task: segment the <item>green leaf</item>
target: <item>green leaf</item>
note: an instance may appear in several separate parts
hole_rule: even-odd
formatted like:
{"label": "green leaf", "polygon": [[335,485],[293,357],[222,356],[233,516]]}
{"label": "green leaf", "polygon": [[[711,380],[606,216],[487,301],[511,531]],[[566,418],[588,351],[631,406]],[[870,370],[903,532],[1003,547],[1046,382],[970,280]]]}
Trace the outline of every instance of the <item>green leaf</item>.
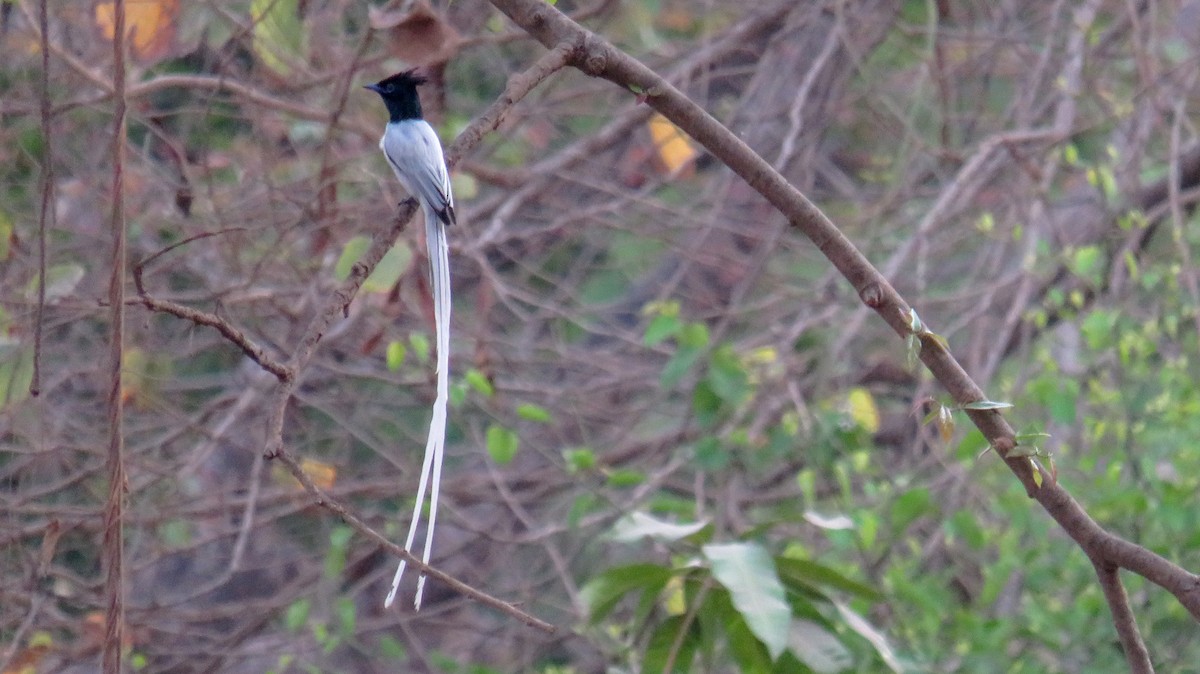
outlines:
{"label": "green leaf", "polygon": [[836,607],[848,627],[870,642],[880,656],[891,670],[898,674],[904,671],[899,659],[882,632],[873,626],[864,618],[840,602],[835,602]]}
{"label": "green leaf", "polygon": [[644,344],[647,346],[652,346],[678,334],[681,329],[683,324],[677,316],[672,315],[660,314],[653,319],[647,328],[644,338]]}
{"label": "green leaf", "polygon": [[735,406],[741,403],[749,392],[748,377],[747,372],[731,347],[727,344],[722,346],[714,353],[706,378],[714,393],[731,405]]}
{"label": "green leaf", "polygon": [[920,339],[916,333],[911,333],[906,338],[906,368],[914,371],[919,361],[922,345]]}
{"label": "green leaf", "polygon": [[979,551],[983,550],[988,542],[988,535],[980,525],[975,513],[966,509],[962,509],[955,512],[945,524],[945,528],[953,535],[961,539],[972,549]]}
{"label": "green leaf", "polygon": [[594,452],[589,448],[576,448],[563,450],[562,455],[567,464],[568,472],[575,474],[592,470],[596,464],[596,458]]}
{"label": "green leaf", "polygon": [[645,476],[642,472],[631,469],[616,469],[609,472],[607,479],[608,486],[619,488],[627,488],[637,486],[645,481]]}
{"label": "green leaf", "polygon": [[407,652],[402,643],[390,634],[383,634],[379,637],[378,646],[378,653],[388,660],[402,660],[407,658]]}
{"label": "green leaf", "polygon": [[353,536],[353,530],[347,526],[337,526],[330,532],[330,546],[326,554],[324,566],[325,577],[329,579],[335,579],[339,577],[344,569],[347,557],[348,544]]}
{"label": "green leaf", "polygon": [[774,559],[781,580],[785,585],[798,586],[821,592],[827,589],[833,589],[847,592],[872,601],[881,599],[882,595],[878,590],[854,580],[831,568],[809,560],[784,556]]}
{"label": "green leaf", "polygon": [[159,535],[164,543],[169,547],[182,547],[191,542],[192,538],[191,522],[183,519],[173,519],[162,523],[159,527]]}
{"label": "green leaf", "polygon": [[297,632],[307,623],[311,607],[311,603],[309,599],[305,598],[301,598],[291,604],[285,612],[285,626],[288,631]]}
{"label": "green leaf", "polygon": [[[389,292],[402,275],[412,263],[413,253],[406,243],[402,241],[395,244],[383,257],[363,284],[363,290],[367,292],[384,293]],[[347,241],[334,267],[334,276],[339,281],[345,281],[349,276],[354,266],[368,249],[371,242],[368,237],[359,235]]]}
{"label": "green leaf", "polygon": [[[688,672],[693,671],[693,663],[700,641],[694,623],[685,620],[685,616],[672,616],[661,623],[652,634],[646,648],[642,671],[659,673]],[[669,670],[667,665],[673,651],[675,654]]]}
{"label": "green leaf", "polygon": [[729,464],[731,457],[718,438],[709,436],[697,441],[695,448],[696,467],[706,471],[719,471]]}
{"label": "green leaf", "polygon": [[350,541],[352,540],[354,531],[348,526],[339,525],[334,527],[330,534],[330,538],[331,548],[341,550],[346,550]]}
{"label": "green leaf", "polygon": [[934,504],[927,488],[921,487],[909,490],[897,498],[891,509],[892,526],[896,532],[901,532],[910,524],[918,518],[934,510]]}
{"label": "green leaf", "polygon": [[449,403],[452,408],[459,408],[465,403],[467,395],[467,386],[460,382],[454,382],[450,384],[449,397]]}
{"label": "green leaf", "polygon": [[490,397],[494,395],[494,389],[493,385],[487,376],[482,372],[475,368],[470,368],[464,375],[464,379],[467,384],[477,392],[486,397]]}
{"label": "green leaf", "polygon": [[846,670],[853,664],[853,658],[843,643],[821,625],[809,620],[797,619],[792,624],[790,637],[791,651],[811,669],[819,674],[832,674]]}
{"label": "green leaf", "polygon": [[1105,261],[1107,257],[1103,250],[1094,244],[1076,249],[1070,257],[1068,265],[1073,274],[1096,286],[1103,281]]}
{"label": "green leaf", "polygon": [[1073,143],[1069,143],[1063,147],[1063,158],[1066,163],[1073,166],[1079,163],[1079,151],[1077,146]]}
{"label": "green leaf", "polygon": [[252,0],[250,9],[253,22],[253,48],[261,63],[281,75],[289,75],[292,70],[291,62],[304,60],[306,32],[299,15],[298,0]]}
{"label": "green leaf", "polygon": [[34,349],[17,343],[9,344],[0,344],[0,408],[18,403],[27,399],[30,395],[29,388],[32,382],[33,376]]}
{"label": "green leaf", "polygon": [[[737,664],[741,674],[769,674],[772,670],[772,658],[766,647],[752,632],[741,614],[730,605],[723,613],[724,626],[731,655]],[[731,601],[724,590],[712,594],[722,595],[726,604]]]}
{"label": "green leaf", "polygon": [[573,501],[566,520],[568,529],[576,529],[584,516],[597,510],[601,503],[600,499],[595,494],[589,493],[584,493],[576,497]]}
{"label": "green leaf", "polygon": [[668,389],[673,388],[694,365],[703,351],[702,348],[686,347],[680,347],[667,363],[660,376],[660,383],[662,387]]}
{"label": "green leaf", "polygon": [[[45,288],[45,300],[49,303],[71,295],[85,275],[85,270],[82,265],[75,263],[65,263],[50,266],[46,269]],[[25,295],[29,299],[34,301],[37,297],[38,277],[36,275],[27,283]]]}
{"label": "green leaf", "polygon": [[367,292],[384,293],[389,293],[403,274],[409,269],[414,257],[412,249],[405,242],[400,241],[386,252],[362,286],[363,291]]}
{"label": "green leaf", "polygon": [[620,542],[633,542],[645,537],[667,542],[674,541],[690,536],[702,530],[709,523],[705,521],[680,524],[663,521],[641,511],[635,511],[619,519],[612,528],[611,535],[614,540]]}
{"label": "green leaf", "polygon": [[357,618],[357,607],[353,598],[344,596],[338,599],[335,604],[335,613],[337,617],[338,629],[339,634],[345,637],[349,637],[354,634]]}
{"label": "green leaf", "polygon": [[519,441],[517,434],[512,430],[500,425],[493,424],[488,427],[486,434],[486,448],[493,461],[502,465],[511,462],[517,453]]}
{"label": "green leaf", "polygon": [[407,350],[403,342],[393,340],[388,343],[386,350],[386,365],[389,371],[395,371],[399,370],[403,363],[406,356]]}
{"label": "green leaf", "polygon": [[1077,404],[1080,395],[1079,382],[1069,378],[1049,375],[1036,378],[1029,383],[1028,389],[1033,399],[1049,411],[1051,419],[1058,423],[1066,425],[1074,425],[1077,414]]}
{"label": "green leaf", "polygon": [[429,361],[430,351],[430,343],[428,339],[424,334],[418,333],[412,333],[409,338],[409,342],[418,358],[421,362],[425,363]]}
{"label": "green leaf", "polygon": [[765,646],[773,659],[777,659],[787,645],[791,614],[782,585],[770,556],[762,546],[754,543],[707,544],[701,549],[711,565],[713,575],[730,593],[733,605],[742,615],[750,629]]}
{"label": "green leaf", "polygon": [[516,410],[518,416],[525,420],[542,423],[551,423],[552,419],[550,412],[541,406],[531,403],[521,403]]}
{"label": "green leaf", "polygon": [[590,619],[594,623],[604,618],[626,594],[635,590],[658,594],[670,579],[671,573],[669,568],[653,564],[642,563],[616,567],[605,571],[587,582],[580,590],[580,599],[586,608]]}
{"label": "green leaf", "polygon": [[686,347],[698,349],[707,346],[709,342],[709,330],[705,324],[697,322],[685,324],[680,330],[676,340],[681,347]]}

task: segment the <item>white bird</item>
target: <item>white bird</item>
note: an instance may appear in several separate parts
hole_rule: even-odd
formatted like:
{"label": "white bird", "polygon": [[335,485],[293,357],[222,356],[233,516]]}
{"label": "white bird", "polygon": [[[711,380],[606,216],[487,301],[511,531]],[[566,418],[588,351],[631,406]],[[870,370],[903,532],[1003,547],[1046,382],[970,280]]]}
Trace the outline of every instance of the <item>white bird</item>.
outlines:
{"label": "white bird", "polygon": [[[418,528],[427,487],[430,493],[430,511],[422,557],[424,564],[429,563],[437,513],[447,419],[449,359],[449,324],[451,308],[451,294],[446,227],[455,223],[451,185],[440,142],[434,129],[424,120],[416,87],[427,81],[409,70],[364,87],[379,93],[387,107],[390,117],[379,145],[396,176],[408,193],[419,200],[424,214],[436,332],[437,390],[428,434],[415,507],[404,549],[410,551]],[[394,578],[384,607],[391,607],[408,562],[402,559]],[[426,577],[421,574],[413,604],[419,611]]]}

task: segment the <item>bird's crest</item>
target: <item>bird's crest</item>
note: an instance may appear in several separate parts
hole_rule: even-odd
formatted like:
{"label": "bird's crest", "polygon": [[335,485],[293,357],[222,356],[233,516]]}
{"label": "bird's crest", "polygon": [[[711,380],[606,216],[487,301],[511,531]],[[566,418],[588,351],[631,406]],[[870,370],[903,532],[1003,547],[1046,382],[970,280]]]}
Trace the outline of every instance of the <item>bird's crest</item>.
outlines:
{"label": "bird's crest", "polygon": [[395,74],[378,82],[378,86],[382,88],[392,85],[396,87],[407,86],[415,87],[419,85],[427,83],[428,79],[422,75],[418,75],[416,69],[409,69]]}

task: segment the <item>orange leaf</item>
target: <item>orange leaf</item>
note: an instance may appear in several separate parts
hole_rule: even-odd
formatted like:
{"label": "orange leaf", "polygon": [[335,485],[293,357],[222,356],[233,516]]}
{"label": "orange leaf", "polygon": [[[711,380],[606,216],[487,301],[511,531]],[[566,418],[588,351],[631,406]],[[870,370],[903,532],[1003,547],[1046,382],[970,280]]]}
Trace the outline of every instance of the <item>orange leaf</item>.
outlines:
{"label": "orange leaf", "polygon": [[[133,53],[143,60],[154,61],[162,58],[167,54],[175,36],[176,19],[179,12],[179,0],[127,0],[125,4],[126,22],[126,38],[131,40]],[[107,39],[112,40],[116,33],[115,2],[100,2],[95,9],[95,22]]]}
{"label": "orange leaf", "polygon": [[649,129],[660,160],[667,173],[673,175],[691,164],[698,154],[688,137],[672,123],[660,114],[655,114],[649,121]]}
{"label": "orange leaf", "polygon": [[332,488],[336,482],[337,470],[335,466],[325,463],[310,459],[301,459],[300,465],[304,472],[309,475],[315,485],[321,489],[326,491]]}

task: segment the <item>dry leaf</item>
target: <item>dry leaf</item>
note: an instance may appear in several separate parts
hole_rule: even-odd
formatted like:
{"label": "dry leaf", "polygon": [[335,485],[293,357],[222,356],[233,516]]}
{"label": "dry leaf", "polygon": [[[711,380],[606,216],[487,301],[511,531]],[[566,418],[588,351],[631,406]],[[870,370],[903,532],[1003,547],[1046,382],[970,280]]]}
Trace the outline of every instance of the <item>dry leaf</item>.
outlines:
{"label": "dry leaf", "polygon": [[699,154],[687,136],[671,122],[659,114],[655,114],[648,122],[650,132],[660,161],[667,174],[674,175],[689,167]]}
{"label": "dry leaf", "polygon": [[333,465],[310,459],[301,459],[300,466],[318,488],[327,491],[333,487],[336,481],[337,473],[337,468]]}
{"label": "dry leaf", "polygon": [[388,35],[387,45],[392,55],[413,66],[424,66],[447,62],[457,53],[461,40],[457,31],[432,9],[426,0],[416,0],[407,12],[393,7],[394,3],[378,8],[372,6],[369,10],[369,19],[372,29],[386,31]]}
{"label": "dry leaf", "polygon": [[[179,12],[179,0],[127,0],[125,4],[126,24],[126,37],[131,43],[133,54],[142,61],[153,62],[161,59],[167,55],[174,40],[176,23]],[[101,2],[95,6],[95,21],[105,37],[111,41],[115,36],[115,2]]]}

